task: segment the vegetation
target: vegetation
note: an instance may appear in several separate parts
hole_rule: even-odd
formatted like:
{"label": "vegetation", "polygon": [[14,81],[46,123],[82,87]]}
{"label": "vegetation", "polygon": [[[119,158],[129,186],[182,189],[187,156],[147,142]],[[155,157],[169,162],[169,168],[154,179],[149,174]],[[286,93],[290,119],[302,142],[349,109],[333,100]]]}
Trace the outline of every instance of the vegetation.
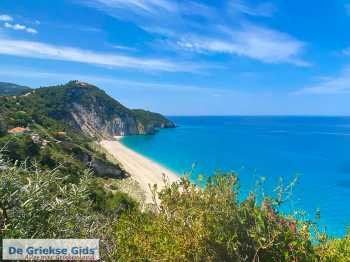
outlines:
{"label": "vegetation", "polygon": [[80,216],[80,213],[84,213],[88,206],[88,174],[82,176],[78,185],[64,183],[67,179],[58,172],[52,171],[27,170],[23,167],[7,164],[7,168],[1,172],[0,203],[1,212],[2,236],[6,238],[33,238],[68,237],[84,235],[84,227],[88,227],[90,223],[88,223],[89,216]]}
{"label": "vegetation", "polygon": [[7,135],[7,126],[6,122],[2,119],[0,117],[0,137]]}
{"label": "vegetation", "polygon": [[[110,177],[119,178],[124,176],[124,172],[118,165],[107,161],[104,155],[94,148],[93,139],[83,134],[80,130],[76,129],[67,122],[56,119],[57,115],[64,115],[67,105],[63,102],[69,100],[69,93],[67,90],[69,87],[63,88],[50,88],[37,90],[28,96],[14,97],[0,97],[0,148],[6,147],[6,155],[12,162],[30,160],[26,163],[35,163],[41,168],[54,168],[61,165],[61,172],[67,174],[74,174],[70,178],[77,180],[87,166],[89,166],[95,171],[94,174],[101,177]],[[17,127],[28,128],[29,132],[16,134],[8,134],[7,130]]]}
{"label": "vegetation", "polygon": [[132,114],[137,118],[140,123],[147,127],[148,126],[157,126],[158,128],[163,127],[167,128],[168,127],[174,127],[174,124],[168,120],[163,116],[160,114],[155,113],[143,110],[137,109],[133,110],[132,109]]}
{"label": "vegetation", "polygon": [[147,129],[150,127],[172,127],[173,123],[162,116],[157,114],[142,110],[130,110],[109,96],[102,90],[92,85],[76,81],[72,81],[64,85],[35,89],[32,93],[26,96],[14,97],[0,97],[0,114],[5,116],[6,121],[11,127],[20,126],[25,126],[34,121],[36,123],[46,127],[56,125],[57,120],[66,123],[72,128],[77,128],[76,123],[71,114],[74,105],[80,105],[89,111],[92,106],[99,116],[105,120],[111,120],[115,118],[124,118],[122,119],[132,118],[138,123],[142,125]]}
{"label": "vegetation", "polygon": [[114,258],[124,261],[148,259],[152,261],[241,261],[304,261],[317,257],[312,245],[307,223],[299,221],[292,217],[288,217],[278,214],[277,207],[273,199],[266,199],[259,205],[255,194],[251,194],[246,200],[240,203],[238,199],[238,180],[234,174],[217,175],[208,180],[204,189],[199,188],[189,182],[187,178],[182,179],[181,183],[170,185],[158,195],[162,204],[156,207],[156,212],[144,213],[126,213],[119,220],[116,231],[117,247]]}
{"label": "vegetation", "polygon": [[12,83],[2,82],[0,82],[0,96],[13,96],[22,95],[28,92],[30,92],[31,89],[29,87],[17,85]]}
{"label": "vegetation", "polygon": [[[71,141],[71,137],[65,136],[59,140],[50,135],[50,132],[37,126],[33,126],[32,130],[29,134],[11,135],[7,135],[0,138],[0,148],[6,148],[5,153],[9,160],[14,163],[17,161],[27,161],[28,167],[34,164],[41,169],[52,169],[58,166],[61,166],[60,172],[69,175],[71,179],[77,180],[83,173],[85,168],[89,167],[94,171],[94,175],[101,177],[124,178],[124,171],[120,168],[118,164],[114,164],[108,161],[103,154],[94,149],[91,141],[82,138]],[[36,140],[33,136],[36,136],[38,140]]]}
{"label": "vegetation", "polygon": [[[103,91],[92,85],[76,81],[72,81],[64,85],[35,89],[27,96],[0,96],[0,148],[7,146],[7,156],[12,162],[30,160],[29,164],[34,162],[41,168],[53,168],[62,164],[61,172],[68,174],[74,174],[76,180],[82,174],[85,167],[89,166],[94,170],[94,174],[101,177],[123,178],[125,174],[123,170],[116,164],[109,162],[102,153],[95,149],[93,138],[87,136],[76,126],[71,113],[73,105],[78,104],[89,109],[91,105],[102,112],[96,112],[104,119],[111,119],[121,117],[133,117],[147,128],[151,126],[168,126],[170,122],[160,115],[140,110],[132,111],[110,97]],[[17,127],[27,128],[29,132],[16,134],[8,134],[8,130]]]}
{"label": "vegetation", "polygon": [[325,235],[315,234],[316,238],[311,236],[312,223],[298,220],[291,216],[278,213],[278,201],[271,198],[264,198],[260,204],[257,195],[253,193],[243,202],[238,201],[239,189],[237,177],[233,174],[218,175],[208,180],[205,188],[198,188],[185,177],[178,183],[167,185],[163,191],[157,193],[155,187],[154,194],[162,201],[151,209],[140,210],[136,202],[121,192],[114,192],[106,189],[101,181],[93,176],[90,171],[85,171],[76,183],[70,183],[70,177],[61,172],[60,168],[41,170],[5,161],[2,156],[0,174],[0,233],[2,238],[101,238],[101,254],[104,261],[286,261],[350,261],[349,236],[343,239],[331,240],[327,241]]}
{"label": "vegetation", "polygon": [[325,241],[323,244],[316,247],[316,251],[322,259],[322,261],[332,262],[334,261],[345,262],[350,260],[350,230],[345,238],[339,239],[334,239],[329,241]]}

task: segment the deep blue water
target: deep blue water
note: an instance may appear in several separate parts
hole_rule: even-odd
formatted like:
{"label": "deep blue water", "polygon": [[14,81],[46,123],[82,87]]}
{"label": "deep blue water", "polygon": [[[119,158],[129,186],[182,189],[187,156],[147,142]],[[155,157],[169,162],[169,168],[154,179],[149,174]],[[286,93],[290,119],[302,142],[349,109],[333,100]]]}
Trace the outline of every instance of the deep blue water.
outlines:
{"label": "deep blue water", "polygon": [[175,129],[166,129],[153,136],[138,136],[124,138],[123,143],[138,152],[165,165],[169,168],[179,173],[190,171],[194,162],[196,165],[193,180],[199,172],[209,176],[217,170],[237,172],[242,186],[243,196],[248,190],[253,188],[259,177],[266,177],[265,187],[267,192],[271,192],[278,183],[278,178],[282,177],[287,182],[298,176],[299,182],[294,193],[293,200],[287,203],[286,209],[301,209],[307,212],[312,220],[318,207],[321,212],[321,225],[327,223],[327,232],[334,236],[345,235],[347,226],[350,226],[350,118],[344,117],[170,117],[179,127]]}

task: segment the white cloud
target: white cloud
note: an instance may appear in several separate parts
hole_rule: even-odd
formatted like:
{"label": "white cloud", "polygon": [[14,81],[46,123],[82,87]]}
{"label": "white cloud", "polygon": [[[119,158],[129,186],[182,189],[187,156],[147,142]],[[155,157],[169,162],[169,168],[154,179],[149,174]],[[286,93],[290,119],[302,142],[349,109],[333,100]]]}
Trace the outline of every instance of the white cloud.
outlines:
{"label": "white cloud", "polygon": [[350,93],[350,66],[348,66],[337,76],[331,76],[323,77],[320,82],[314,85],[306,87],[296,92],[296,94],[339,94]]}
{"label": "white cloud", "polygon": [[179,12],[180,12],[185,15],[197,16],[202,17],[210,19],[213,18],[217,18],[218,15],[215,9],[212,8],[203,4],[192,1],[184,1],[182,5],[179,5]]}
{"label": "white cloud", "polygon": [[[35,34],[39,33],[38,32],[36,29],[29,27],[28,27],[25,25],[17,23],[10,23],[14,21],[13,17],[12,17],[8,15],[0,15],[0,21],[6,22],[2,25],[6,28],[18,31],[24,31],[28,33]],[[38,21],[37,19],[36,21]]]}
{"label": "white cloud", "polygon": [[84,4],[104,12],[113,17],[123,20],[132,22],[144,30],[148,32],[156,33],[162,35],[173,34],[173,30],[177,30],[179,20],[181,20],[180,14],[179,3],[178,1],[161,0],[77,0]]}
{"label": "white cloud", "polygon": [[21,24],[14,24],[7,22],[5,22],[4,25],[5,28],[14,29],[12,30],[20,31],[24,31],[28,33],[35,34],[39,33],[38,32],[37,30],[26,26]]}
{"label": "white cloud", "polygon": [[247,57],[267,63],[289,63],[301,66],[311,66],[308,62],[302,60],[298,56],[304,51],[305,43],[295,39],[288,35],[277,31],[261,27],[253,26],[244,26],[241,30],[235,31],[225,28],[223,37],[210,38],[192,37],[184,38],[176,43],[182,48],[197,52],[211,52],[232,54]]}
{"label": "white cloud", "polygon": [[0,15],[0,21],[3,21],[8,22],[13,21],[13,18],[11,16],[4,14],[5,15]]}
{"label": "white cloud", "polygon": [[6,22],[4,25],[6,28],[10,28],[16,30],[23,30],[27,28],[23,25],[17,24],[11,24]]}
{"label": "white cloud", "polygon": [[[122,18],[131,17],[136,14],[143,17],[151,17],[152,19],[156,19],[160,17],[165,17],[169,18],[168,14],[169,15],[174,15],[178,16],[185,15],[192,15],[204,17],[211,17],[215,15],[215,10],[203,4],[190,0],[175,1],[169,0],[83,0],[82,3],[95,7],[101,10],[106,11],[110,14]],[[126,9],[129,12],[125,12]]]}
{"label": "white cloud", "polygon": [[147,32],[154,33],[167,36],[177,34],[186,30],[190,30],[190,28],[194,22],[191,18],[196,17],[205,17],[209,19],[215,14],[215,10],[205,5],[189,0],[176,1],[166,0],[77,0],[84,4],[104,12],[113,17],[132,22]]}
{"label": "white cloud", "polygon": [[111,47],[118,50],[129,51],[134,52],[138,50],[136,48],[120,45],[110,45]]}
{"label": "white cloud", "polygon": [[23,41],[8,39],[0,39],[0,54],[10,55],[33,58],[67,61],[113,67],[130,68],[141,70],[148,70],[174,72],[193,72],[200,68],[196,65],[180,63],[159,59],[151,59],[140,57],[134,57],[109,53],[104,53],[69,47],[52,45],[44,43],[29,41]]}
{"label": "white cloud", "polygon": [[165,0],[89,0],[90,5],[100,7],[113,8],[118,10],[127,9],[139,14],[150,15],[156,15],[160,12],[176,12],[178,6],[171,1]]}
{"label": "white cloud", "polygon": [[29,33],[36,34],[39,32],[35,29],[31,28],[27,28],[26,31]]}
{"label": "white cloud", "polygon": [[230,92],[228,90],[216,87],[215,89],[203,86],[190,85],[184,84],[159,82],[137,81],[111,77],[95,75],[79,74],[60,72],[56,72],[34,71],[30,68],[14,68],[10,70],[8,69],[0,68],[0,76],[4,77],[27,78],[35,80],[49,80],[53,84],[57,84],[60,82],[67,82],[71,80],[75,79],[97,85],[102,88],[107,85],[112,85],[117,88],[125,89],[158,91],[189,92],[210,91],[211,93],[215,91],[213,94],[219,94],[221,95],[226,92]]}
{"label": "white cloud", "polygon": [[266,2],[265,3],[261,3],[255,6],[251,5],[246,1],[240,0],[231,0],[230,5],[232,12],[236,12],[251,16],[256,16],[271,17],[276,10],[276,8],[272,3]]}
{"label": "white cloud", "polygon": [[[252,24],[239,16],[232,20],[232,9],[236,7],[235,11],[248,16],[271,16],[276,8],[271,4],[267,2],[256,6],[248,5],[246,1],[240,0],[231,0],[224,10],[191,0],[175,1],[163,0],[86,0],[80,2],[96,8],[116,18],[132,22],[147,32],[156,36],[161,36],[161,41],[155,40],[155,43],[168,43],[168,47],[178,52],[208,53],[222,53],[231,56],[241,56],[271,64],[286,63],[298,66],[311,66],[300,57],[305,50],[305,43],[285,33],[270,28]],[[158,49],[165,48],[161,44]]]}

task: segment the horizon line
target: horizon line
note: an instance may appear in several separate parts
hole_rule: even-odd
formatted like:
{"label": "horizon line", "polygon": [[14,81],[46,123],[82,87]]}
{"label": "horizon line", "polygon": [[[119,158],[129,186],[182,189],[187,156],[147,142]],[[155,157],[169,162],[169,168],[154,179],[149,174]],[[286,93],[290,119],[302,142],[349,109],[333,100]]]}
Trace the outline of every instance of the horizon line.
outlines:
{"label": "horizon line", "polygon": [[167,114],[163,114],[164,116],[171,117],[350,117],[350,115],[310,115],[288,114],[284,115],[280,114],[265,114],[267,115],[261,114],[255,114],[257,115],[251,114],[246,114],[248,115],[240,114],[232,114],[224,115],[226,114],[218,115],[179,115]]}

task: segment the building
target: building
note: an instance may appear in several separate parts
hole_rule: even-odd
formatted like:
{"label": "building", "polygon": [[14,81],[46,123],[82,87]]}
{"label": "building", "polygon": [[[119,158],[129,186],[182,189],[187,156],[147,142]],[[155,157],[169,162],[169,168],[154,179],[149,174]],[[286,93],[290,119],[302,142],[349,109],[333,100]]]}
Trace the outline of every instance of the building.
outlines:
{"label": "building", "polygon": [[13,134],[15,135],[27,133],[29,132],[29,129],[28,128],[18,127],[14,127],[16,128],[9,129],[8,132],[9,134]]}

